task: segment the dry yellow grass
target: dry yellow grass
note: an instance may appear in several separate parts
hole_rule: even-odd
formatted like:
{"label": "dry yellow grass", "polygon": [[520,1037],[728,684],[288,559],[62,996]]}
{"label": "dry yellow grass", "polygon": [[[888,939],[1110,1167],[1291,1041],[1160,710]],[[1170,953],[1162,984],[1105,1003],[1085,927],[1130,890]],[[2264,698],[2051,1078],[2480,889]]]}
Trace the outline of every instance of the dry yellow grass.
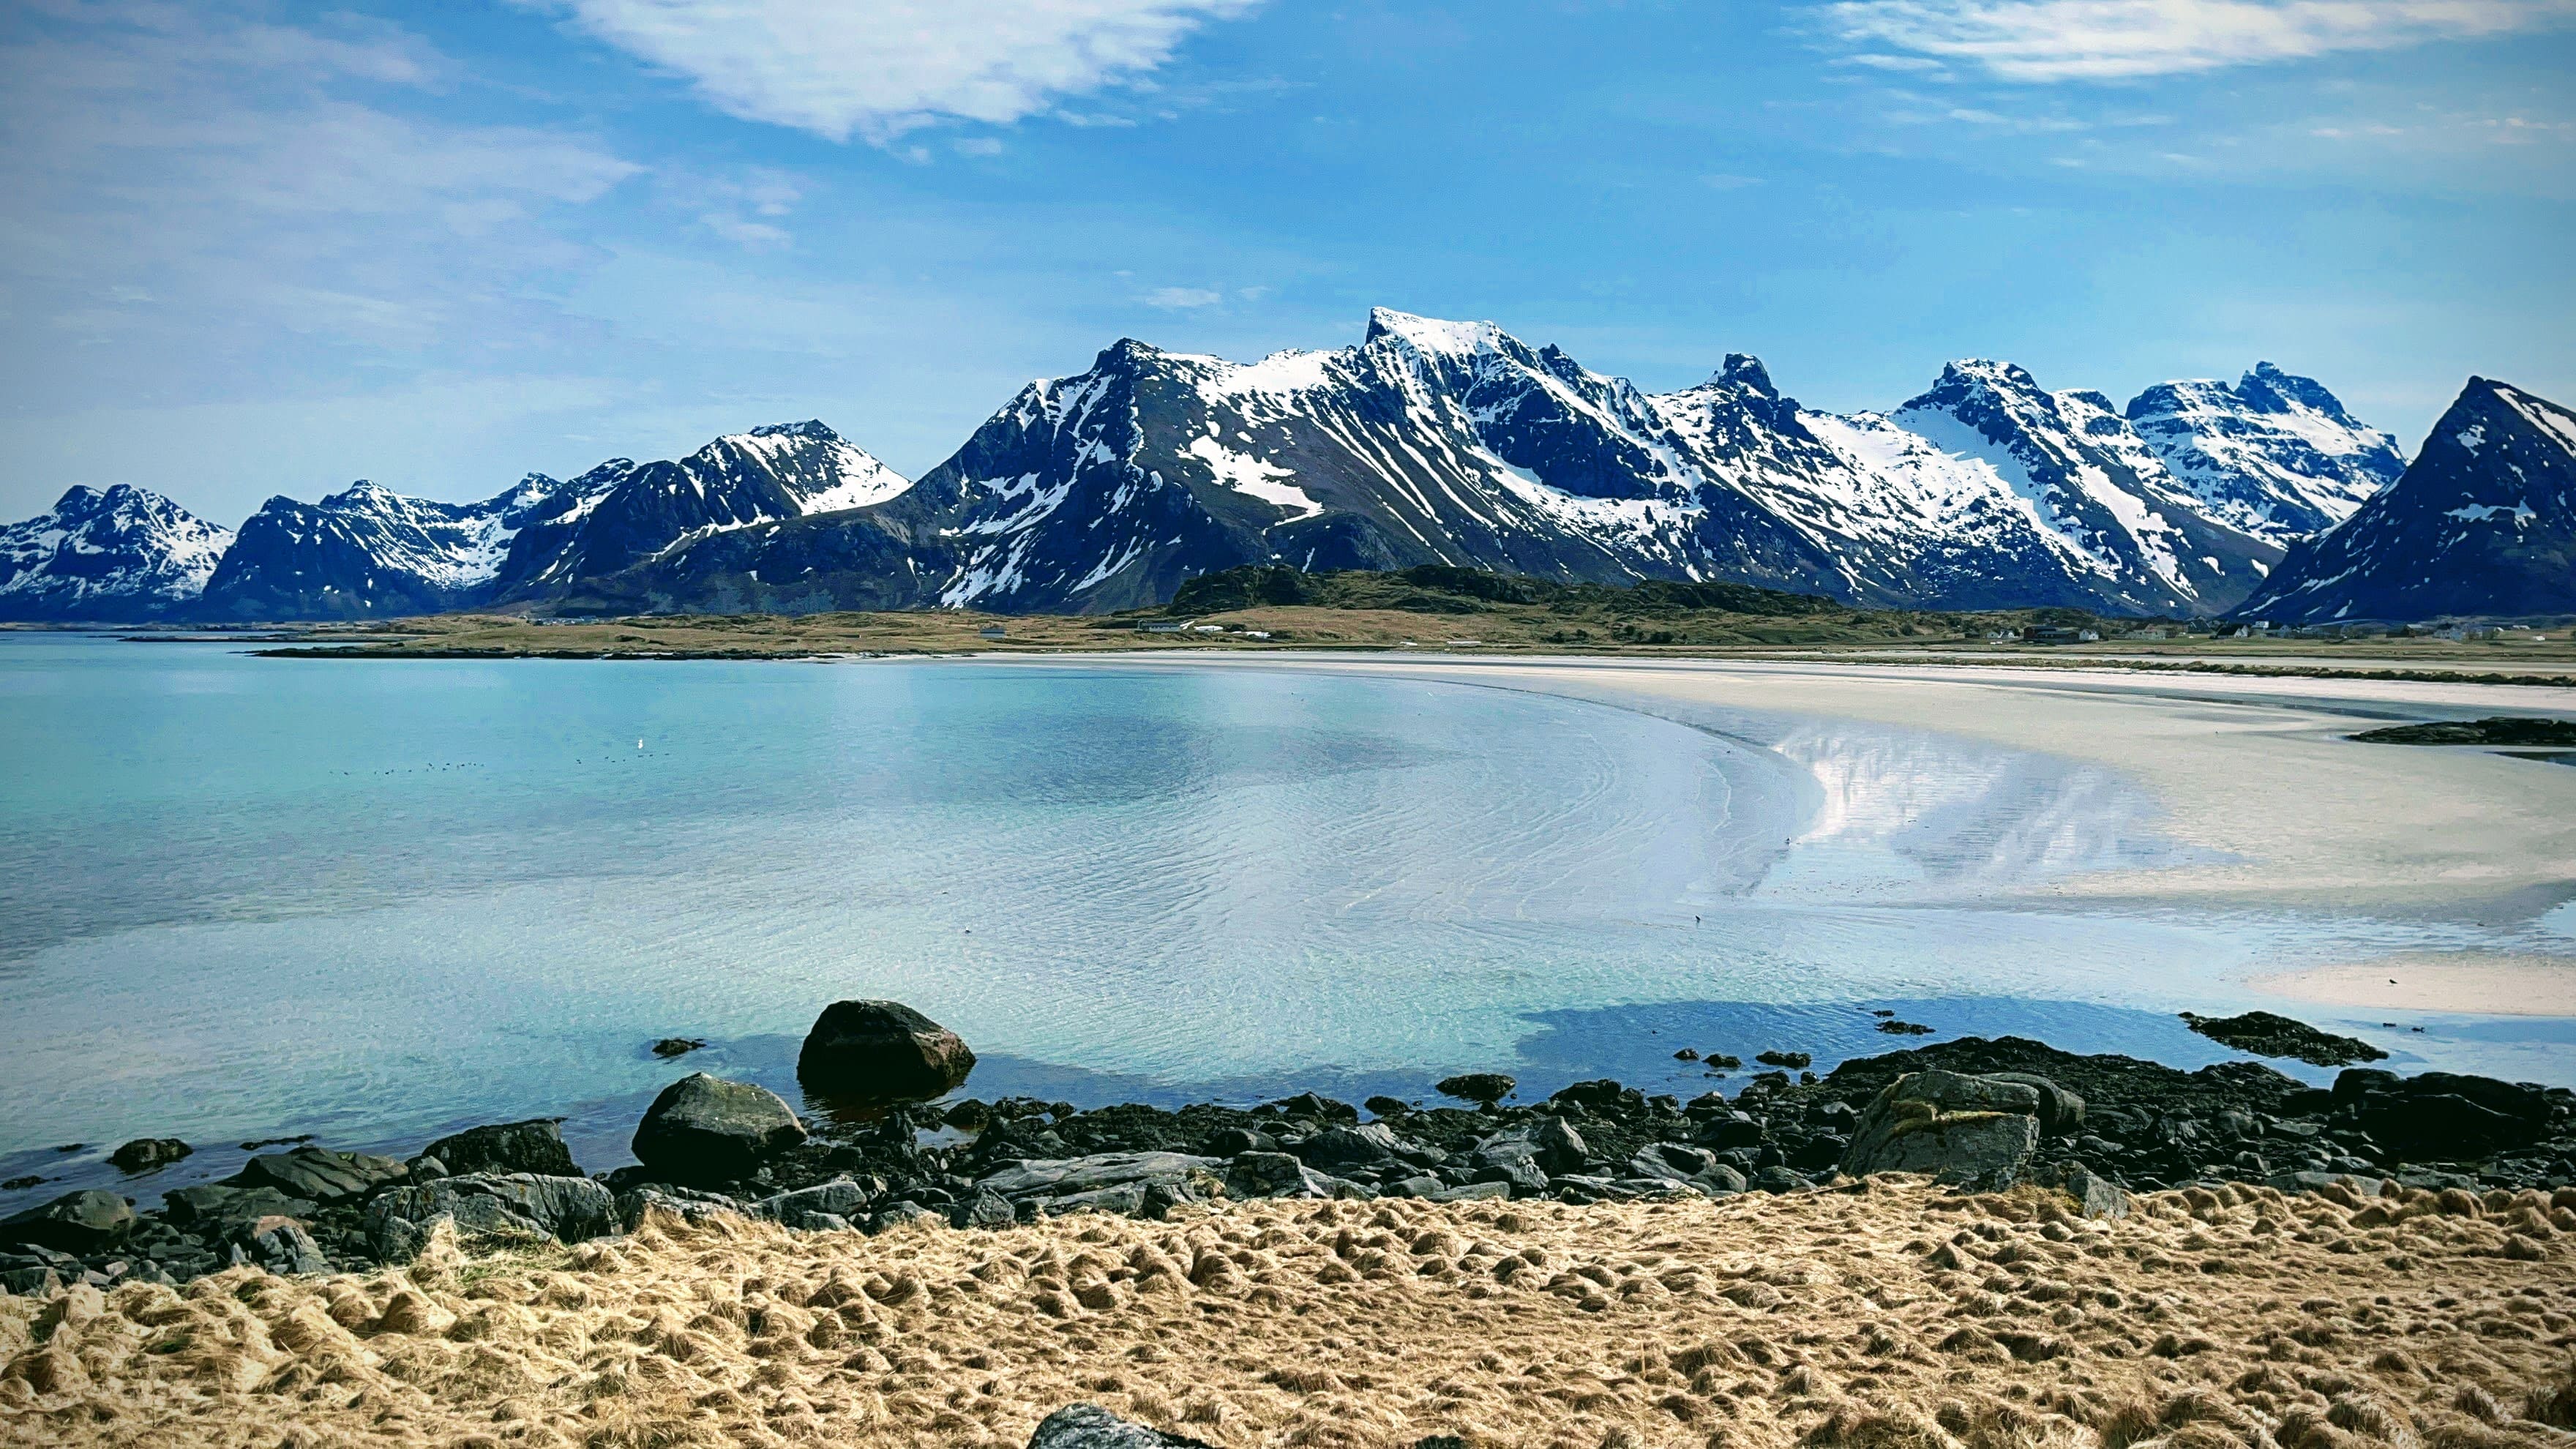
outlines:
{"label": "dry yellow grass", "polygon": [[528,1257],[464,1260],[442,1245],[409,1272],[290,1281],[239,1269],[177,1289],[138,1285],[0,1302],[0,1439],[14,1445],[1009,1445],[1060,1404],[1083,1399],[1223,1445],[1406,1445],[1440,1432],[1483,1446],[1858,1446],[1862,1449],[2272,1449],[2495,1449],[2576,1443],[2569,1363],[2576,1322],[2576,1194],[2285,1197],[2261,1188],[2156,1194],[2122,1223],[2074,1221],[2050,1197],[1946,1197],[1919,1183],[1878,1179],[1866,1191],[1654,1205],[1254,1203],[1164,1223],[1081,1217],[1011,1230],[800,1235],[753,1222],[653,1220],[631,1238]]}

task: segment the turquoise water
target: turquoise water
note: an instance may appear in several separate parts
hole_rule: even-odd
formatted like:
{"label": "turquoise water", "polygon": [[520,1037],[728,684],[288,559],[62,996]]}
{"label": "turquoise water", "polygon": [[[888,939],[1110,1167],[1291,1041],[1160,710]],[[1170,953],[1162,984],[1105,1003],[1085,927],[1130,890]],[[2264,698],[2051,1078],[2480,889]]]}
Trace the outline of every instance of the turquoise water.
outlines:
{"label": "turquoise water", "polygon": [[[1697,1091],[1706,1081],[1670,1049],[1808,1048],[1829,1061],[1899,1043],[1870,1031],[1876,1006],[1956,1032],[2009,1030],[2191,1063],[2224,1057],[2170,1014],[2255,1005],[2225,979],[2263,961],[2483,941],[2477,928],[2413,922],[2035,909],[1997,896],[2034,878],[2186,858],[2158,834],[2154,804],[2115,772],[1926,734],[1788,715],[1664,719],[1598,704],[1467,685],[1292,672],[990,662],[676,663],[265,660],[219,647],[0,634],[0,1053],[0,1173],[76,1181],[105,1146],[145,1133],[211,1143],[298,1133],[409,1152],[434,1133],[479,1121],[560,1113],[590,1167],[614,1166],[641,1100],[697,1064],[792,1087],[792,1045],[825,1001],[897,996],[957,1028],[987,1059],[972,1088],[1093,1099],[1265,1094],[1306,1085],[1413,1093],[1451,1070],[1501,1067],[1539,1088],[1602,1072]],[[2567,1080],[2568,1044],[2551,1025],[2408,1017],[2399,1060]],[[717,1044],[676,1066],[644,1050],[669,1034]]]}

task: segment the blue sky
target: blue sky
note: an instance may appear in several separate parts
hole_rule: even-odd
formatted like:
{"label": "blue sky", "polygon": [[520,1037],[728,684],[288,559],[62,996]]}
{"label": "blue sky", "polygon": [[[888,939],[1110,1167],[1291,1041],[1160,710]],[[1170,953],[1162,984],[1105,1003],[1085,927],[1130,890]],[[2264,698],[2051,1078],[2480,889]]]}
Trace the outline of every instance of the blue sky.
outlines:
{"label": "blue sky", "polygon": [[36,513],[70,483],[138,482],[228,524],[276,492],[311,498],[360,476],[439,498],[487,497],[530,469],[566,476],[608,456],[667,457],[758,423],[819,416],[908,474],[928,469],[1028,378],[1077,371],[1118,336],[1236,357],[1355,341],[1371,304],[1487,320],[1658,390],[1697,382],[1730,350],[1760,354],[1786,392],[1834,410],[1895,406],[1957,356],[1997,356],[2121,399],[2170,376],[2234,376],[2260,358],[2315,375],[2411,447],[2472,371],[2576,402],[2576,0],[1844,0],[1844,4],[1173,0],[461,0],[436,6],[0,1],[0,518]]}

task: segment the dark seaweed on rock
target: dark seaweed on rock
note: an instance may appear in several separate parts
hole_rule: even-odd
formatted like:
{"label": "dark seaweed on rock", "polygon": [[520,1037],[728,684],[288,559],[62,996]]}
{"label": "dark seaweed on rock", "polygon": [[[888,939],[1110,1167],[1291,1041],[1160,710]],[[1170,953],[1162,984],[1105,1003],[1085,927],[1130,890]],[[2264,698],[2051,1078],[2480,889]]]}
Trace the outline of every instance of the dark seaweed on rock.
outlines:
{"label": "dark seaweed on rock", "polygon": [[2257,1010],[2226,1018],[2211,1018],[2184,1011],[2180,1016],[2194,1032],[2236,1049],[2257,1055],[2289,1058],[2320,1066],[2346,1066],[2385,1059],[2388,1053],[2356,1038],[2332,1035],[2292,1019]]}
{"label": "dark seaweed on rock", "polygon": [[2544,747],[2576,747],[2576,722],[2547,718],[2494,716],[2471,721],[2444,721],[2378,728],[2351,735],[2350,739],[2359,742],[2410,745],[2466,745]]}

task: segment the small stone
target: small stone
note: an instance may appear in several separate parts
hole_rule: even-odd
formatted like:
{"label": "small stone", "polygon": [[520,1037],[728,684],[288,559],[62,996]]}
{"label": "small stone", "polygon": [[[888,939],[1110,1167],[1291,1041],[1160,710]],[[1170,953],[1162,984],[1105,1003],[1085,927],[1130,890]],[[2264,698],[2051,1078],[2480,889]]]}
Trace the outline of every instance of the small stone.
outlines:
{"label": "small stone", "polygon": [[651,1048],[653,1054],[664,1059],[675,1058],[705,1048],[708,1044],[704,1039],[677,1037],[671,1037],[656,1041]]}
{"label": "small stone", "polygon": [[1759,1052],[1754,1060],[1766,1066],[1789,1069],[1803,1069],[1812,1066],[1812,1057],[1810,1053],[1775,1050]]}

